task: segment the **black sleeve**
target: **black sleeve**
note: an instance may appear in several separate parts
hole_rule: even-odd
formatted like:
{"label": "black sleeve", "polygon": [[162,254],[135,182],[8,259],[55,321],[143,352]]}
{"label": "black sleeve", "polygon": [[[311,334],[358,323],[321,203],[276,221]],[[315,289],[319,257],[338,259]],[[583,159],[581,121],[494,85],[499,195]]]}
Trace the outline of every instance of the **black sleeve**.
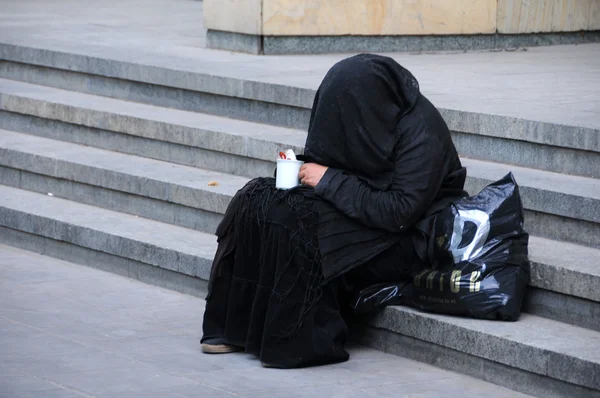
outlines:
{"label": "black sleeve", "polygon": [[444,178],[445,150],[435,135],[422,130],[427,127],[422,122],[411,128],[405,129],[400,136],[402,142],[397,145],[394,177],[390,188],[384,191],[373,188],[361,179],[337,169],[329,168],[315,189],[316,194],[334,205],[339,211],[369,227],[378,228],[393,232],[400,232],[413,225],[424,213],[433,202]]}

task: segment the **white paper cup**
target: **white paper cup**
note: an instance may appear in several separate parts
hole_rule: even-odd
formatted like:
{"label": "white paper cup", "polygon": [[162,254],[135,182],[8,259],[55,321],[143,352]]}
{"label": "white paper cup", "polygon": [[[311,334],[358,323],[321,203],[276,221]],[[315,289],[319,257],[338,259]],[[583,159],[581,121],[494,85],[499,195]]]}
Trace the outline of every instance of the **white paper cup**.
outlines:
{"label": "white paper cup", "polygon": [[303,161],[293,160],[277,159],[276,188],[283,189],[290,189],[300,185],[300,183],[298,175],[301,167],[304,163]]}

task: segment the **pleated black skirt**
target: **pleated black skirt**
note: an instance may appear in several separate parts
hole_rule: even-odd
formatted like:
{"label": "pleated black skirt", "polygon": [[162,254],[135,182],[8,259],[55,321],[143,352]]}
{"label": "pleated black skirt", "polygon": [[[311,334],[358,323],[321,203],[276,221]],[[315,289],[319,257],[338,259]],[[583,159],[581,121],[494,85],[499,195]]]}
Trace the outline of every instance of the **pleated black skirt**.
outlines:
{"label": "pleated black skirt", "polygon": [[349,356],[344,347],[348,334],[346,305],[352,292],[367,285],[387,281],[394,281],[409,277],[420,265],[409,236],[367,263],[343,275],[325,283],[322,270],[317,229],[319,215],[312,189],[303,187],[288,191],[276,190],[272,179],[258,179],[251,182],[238,193],[232,202],[218,231],[219,247],[213,264],[203,324],[203,340],[218,337],[233,345],[244,347],[246,352],[255,354],[265,365],[282,368],[291,368],[334,363],[347,360]]}

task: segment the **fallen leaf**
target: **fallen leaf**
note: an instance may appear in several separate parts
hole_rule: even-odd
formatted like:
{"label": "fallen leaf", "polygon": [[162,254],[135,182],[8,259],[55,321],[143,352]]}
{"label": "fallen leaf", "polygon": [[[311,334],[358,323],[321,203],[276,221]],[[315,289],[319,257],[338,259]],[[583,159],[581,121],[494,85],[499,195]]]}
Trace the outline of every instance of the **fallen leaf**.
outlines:
{"label": "fallen leaf", "polygon": [[208,181],[208,186],[217,186],[220,184],[216,181],[210,181],[209,183]]}

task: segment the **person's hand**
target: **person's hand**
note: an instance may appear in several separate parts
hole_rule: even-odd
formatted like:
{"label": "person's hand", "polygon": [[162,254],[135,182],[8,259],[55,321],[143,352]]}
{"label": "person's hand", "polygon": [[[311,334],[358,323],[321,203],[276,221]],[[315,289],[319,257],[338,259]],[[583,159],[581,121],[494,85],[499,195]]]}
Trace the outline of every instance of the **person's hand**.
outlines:
{"label": "person's hand", "polygon": [[302,184],[314,187],[318,184],[325,173],[329,167],[324,166],[314,163],[306,163],[301,166],[299,174],[299,178]]}

